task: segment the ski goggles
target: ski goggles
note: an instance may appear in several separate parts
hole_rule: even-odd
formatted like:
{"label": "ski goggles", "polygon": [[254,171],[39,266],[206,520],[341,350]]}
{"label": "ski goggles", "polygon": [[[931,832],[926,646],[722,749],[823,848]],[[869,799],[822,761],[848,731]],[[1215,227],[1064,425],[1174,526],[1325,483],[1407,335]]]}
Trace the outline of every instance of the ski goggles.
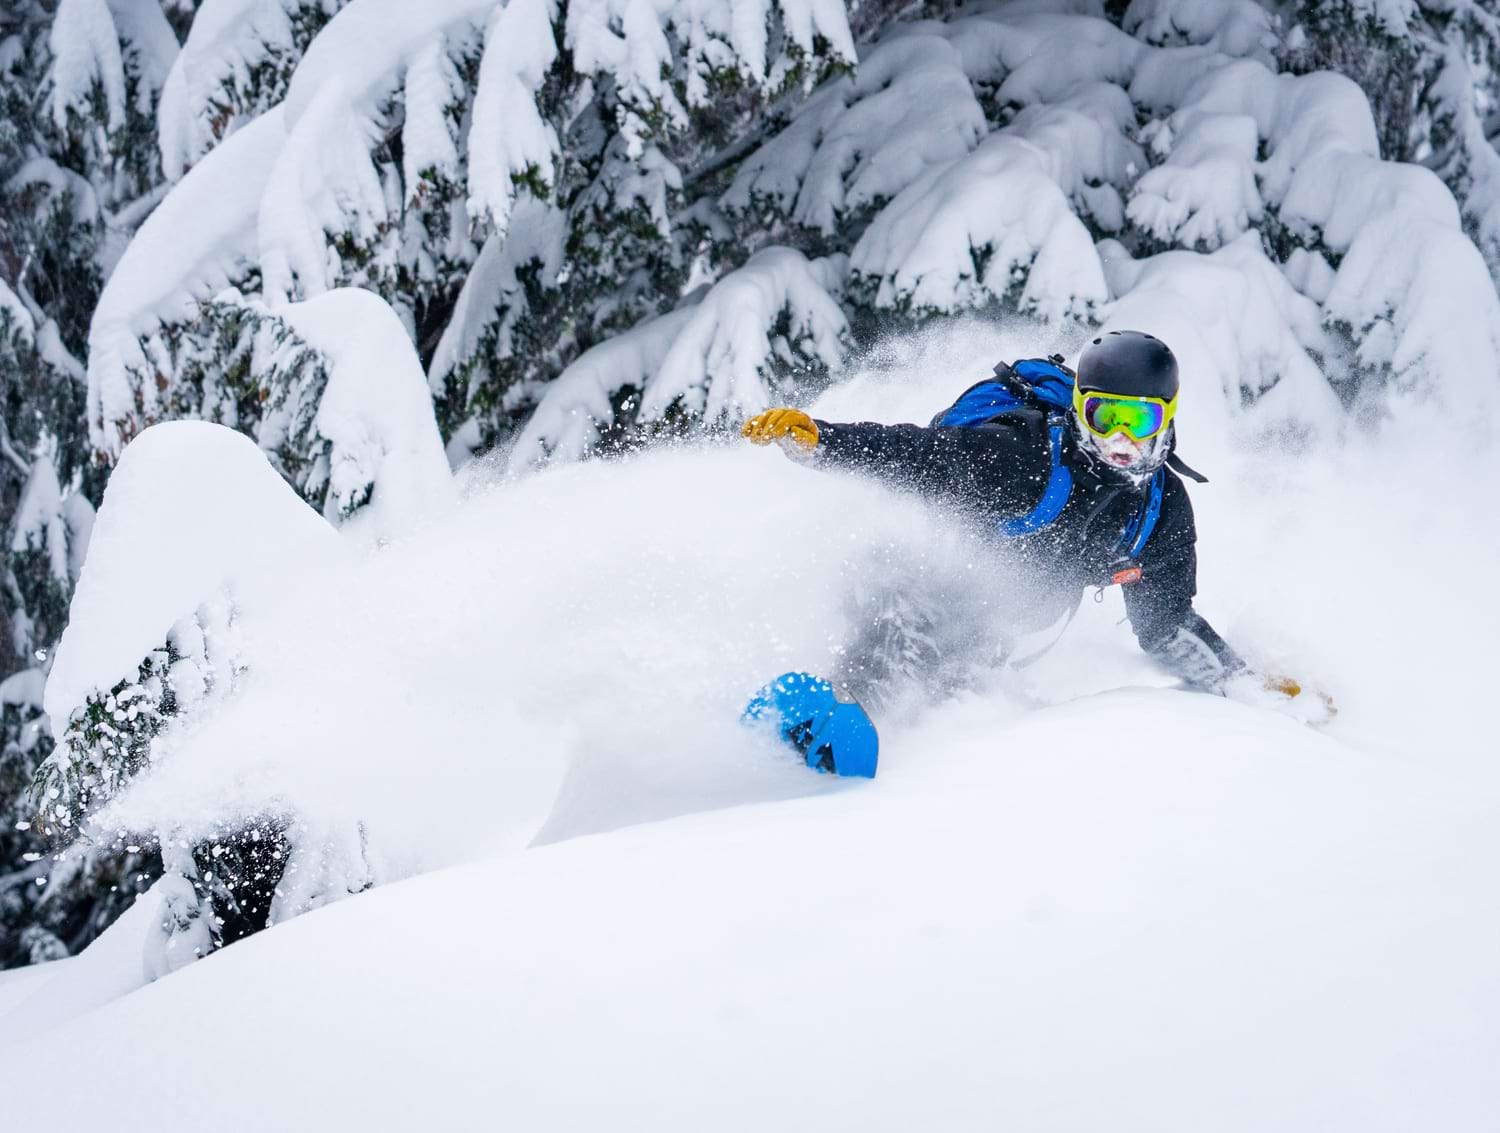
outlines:
{"label": "ski goggles", "polygon": [[1079,420],[1095,435],[1105,438],[1121,430],[1134,440],[1145,441],[1161,433],[1174,417],[1178,400],[1176,396],[1170,399],[1116,395],[1097,391],[1086,391],[1075,388],[1073,396],[1074,408]]}

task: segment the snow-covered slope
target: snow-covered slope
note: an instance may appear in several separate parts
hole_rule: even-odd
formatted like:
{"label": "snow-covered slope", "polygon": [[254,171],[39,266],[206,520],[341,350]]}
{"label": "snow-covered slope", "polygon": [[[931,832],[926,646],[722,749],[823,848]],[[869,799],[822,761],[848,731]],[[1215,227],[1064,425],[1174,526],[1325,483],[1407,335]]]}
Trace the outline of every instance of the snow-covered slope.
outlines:
{"label": "snow-covered slope", "polygon": [[[242,621],[246,676],[236,696],[179,737],[110,812],[121,824],[197,836],[274,798],[320,830],[359,826],[376,890],[293,919],[134,992],[152,963],[129,916],[80,957],[1,989],[0,1040],[24,1044],[0,1073],[86,1062],[95,1087],[69,1099],[67,1127],[146,1128],[161,1118],[161,1067],[171,1067],[174,1105],[214,1109],[224,1128],[407,1127],[635,1128],[1486,1129],[1500,1041],[1500,916],[1490,873],[1500,841],[1488,704],[1497,613],[1484,597],[1498,539],[1487,526],[1493,453],[1433,444],[1444,423],[1411,416],[1313,455],[1232,429],[1218,401],[1219,375],[1185,349],[1183,454],[1214,481],[1193,491],[1200,527],[1200,609],[1260,664],[1328,687],[1343,711],[1327,730],[1173,688],[1135,650],[1115,592],[1085,605],[1058,648],[1025,673],[988,673],[950,702],[910,706],[885,720],[881,776],[865,784],[816,777],[734,719],[759,680],[789,667],[825,668],[846,631],[842,601],[852,585],[891,568],[971,615],[1015,585],[917,502],[738,445],[688,447],[506,480],[474,468],[461,505]],[[817,405],[825,417],[923,420],[998,359],[1051,349],[1036,333],[950,324],[932,336],[897,342]],[[56,1120],[46,1091],[13,1089],[16,1126]],[[227,1084],[226,1066],[264,1071]]]}
{"label": "snow-covered slope", "polygon": [[[1431,774],[1213,698],[1134,688],[1018,716],[982,699],[954,705],[891,737],[880,779],[796,800],[689,817],[527,850],[392,886],[290,922],[61,1028],[37,1034],[24,1008],[13,1018],[31,1065],[89,1064],[108,1086],[70,1099],[66,1127],[148,1128],[169,1066],[175,1104],[210,1105],[225,1065],[260,1068],[220,1109],[222,1128],[477,1128],[572,1129],[1481,1130],[1492,1116],[1500,918],[1484,868],[1500,850],[1493,795],[1476,797]],[[43,1092],[16,1092],[23,1126],[54,1111]]]}

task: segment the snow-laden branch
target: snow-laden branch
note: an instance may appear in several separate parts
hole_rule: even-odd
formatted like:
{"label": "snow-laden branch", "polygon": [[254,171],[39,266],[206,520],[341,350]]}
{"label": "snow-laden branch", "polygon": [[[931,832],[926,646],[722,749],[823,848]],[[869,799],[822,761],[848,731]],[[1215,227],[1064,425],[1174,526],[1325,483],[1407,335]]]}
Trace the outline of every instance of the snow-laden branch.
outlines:
{"label": "snow-laden branch", "polygon": [[[1181,105],[1166,120],[1161,139],[1170,151],[1167,161],[1139,181],[1131,219],[1181,243],[1211,245],[1246,220],[1256,218],[1247,173],[1253,168],[1260,200],[1275,209],[1284,233],[1307,248],[1341,258],[1332,284],[1318,283],[1318,294],[1327,292],[1323,323],[1352,339],[1357,370],[1395,376],[1398,388],[1411,388],[1420,372],[1429,384],[1470,389],[1472,374],[1500,372],[1495,324],[1497,301],[1480,253],[1462,233],[1458,204],[1442,181],[1424,166],[1380,160],[1374,120],[1363,92],[1346,77],[1325,72],[1302,75],[1276,74],[1257,61],[1239,60],[1176,76],[1159,69],[1150,74],[1154,98],[1180,88]],[[1267,146],[1266,159],[1250,164],[1251,140]]]}
{"label": "snow-laden branch", "polygon": [[9,551],[13,553],[35,550],[45,554],[50,575],[66,585],[70,582],[68,531],[63,509],[63,492],[57,476],[51,451],[41,451],[31,462],[31,470],[22,492],[13,521]]}
{"label": "snow-laden branch", "polygon": [[519,473],[545,461],[572,462],[588,457],[605,432],[616,422],[615,398],[625,390],[643,388],[658,371],[678,335],[693,312],[686,308],[644,322],[610,338],[582,354],[552,382],[509,453],[508,463],[511,473]]}
{"label": "snow-laden branch", "polygon": [[449,380],[475,355],[488,337],[494,336],[489,349],[496,357],[508,357],[512,350],[512,331],[517,321],[528,311],[528,298],[518,271],[532,262],[541,265],[541,286],[550,286],[562,264],[566,220],[558,210],[535,200],[523,199],[517,206],[508,233],[491,232],[468,275],[429,368],[428,382],[435,397],[445,394]]}
{"label": "snow-laden branch", "polygon": [[551,192],[560,147],[554,129],[542,119],[535,97],[558,54],[552,28],[553,6],[550,0],[512,0],[491,14],[485,36],[485,46],[474,103],[469,145],[469,214],[487,217],[498,231],[506,231],[518,183],[527,183],[539,198]]}
{"label": "snow-laden branch", "polygon": [[644,389],[640,412],[643,421],[657,421],[676,405],[708,424],[751,415],[769,405],[765,384],[775,358],[785,363],[836,368],[847,346],[848,322],[831,293],[840,290],[844,272],[843,260],[809,260],[794,249],[775,247],[763,250],[713,286],[692,311],[655,374]]}
{"label": "snow-laden branch", "polygon": [[624,390],[640,391],[637,423],[657,422],[677,407],[707,424],[747,416],[769,405],[767,385],[776,366],[836,369],[847,346],[848,323],[831,293],[839,289],[844,267],[841,261],[809,260],[790,248],[774,247],[762,251],[710,288],[697,304],[645,322],[584,353],[551,384],[510,454],[510,467],[517,472],[544,460],[581,460],[616,421],[616,400]]}
{"label": "snow-laden branch", "polygon": [[1001,131],[1028,141],[1044,155],[1048,173],[1067,196],[1075,211],[1106,232],[1118,232],[1126,223],[1122,194],[1146,164],[1142,149],[1133,139],[1136,111],[1125,91],[1113,83],[1087,83],[1055,103],[1030,106],[1019,111]]}
{"label": "snow-laden branch", "polygon": [[142,341],[153,337],[163,324],[190,319],[199,304],[230,284],[255,260],[256,220],[262,190],[272,164],[286,137],[279,107],[232,136],[191,169],[141,227],[106,284],[89,329],[88,410],[90,441],[95,450],[114,458],[130,437],[162,416],[155,370]]}
{"label": "snow-laden branch", "polygon": [[361,511],[360,525],[382,541],[400,534],[453,501],[453,484],[422,367],[403,324],[389,305],[373,292],[343,287],[308,301],[277,308],[272,315],[287,325],[298,340],[320,353],[322,365],[306,368],[299,383],[272,395],[273,408],[261,423],[260,445],[272,453],[288,443],[302,460],[313,457],[298,479],[304,499],[322,499],[324,517],[337,523]]}
{"label": "snow-laden branch", "polygon": [[[1216,430],[1227,430],[1231,418],[1248,409],[1254,424],[1307,430],[1336,430],[1342,415],[1340,403],[1315,360],[1330,348],[1317,304],[1297,292],[1264,253],[1256,233],[1248,233],[1211,254],[1171,251],[1133,262],[1121,245],[1111,241],[1100,246],[1115,299],[1106,310],[1105,327],[1146,329],[1169,341],[1181,364],[1192,422]],[[1199,397],[1192,388],[1199,375],[1215,373],[1223,376],[1223,396]]]}
{"label": "snow-laden branch", "polygon": [[1263,206],[1254,175],[1259,139],[1255,120],[1247,115],[1195,111],[1178,119],[1178,134],[1162,122],[1152,136],[1153,143],[1168,154],[1164,163],[1149,170],[1136,184],[1128,209],[1129,220],[1160,242],[1211,251],[1237,238],[1263,218]]}
{"label": "snow-laden branch", "polygon": [[1500,303],[1482,256],[1457,227],[1417,218],[1398,206],[1375,215],[1360,229],[1345,253],[1324,307],[1325,322],[1353,337],[1358,368],[1393,377],[1395,389],[1404,394],[1435,394],[1447,405],[1482,420],[1482,407],[1500,404],[1495,375],[1500,374]]}
{"label": "snow-laden branch", "polygon": [[831,235],[843,216],[888,200],[932,166],[953,160],[970,151],[986,131],[984,115],[963,72],[959,52],[942,37],[909,34],[884,41],[862,59],[856,75],[830,81],[797,112],[790,125],[745,161],[721,202],[728,211],[743,213],[758,207],[788,216],[797,224]]}
{"label": "snow-laden branch", "polygon": [[[329,235],[348,235],[367,248],[398,211],[382,181],[372,153],[384,135],[378,124],[386,101],[403,88],[409,66],[418,65],[417,84],[429,95],[434,88],[420,86],[442,72],[432,57],[435,42],[459,51],[477,24],[496,8],[496,0],[433,0],[416,6],[400,0],[356,0],[338,13],[311,43],[293,76],[284,103],[288,138],[266,185],[258,226],[259,256],[267,299],[272,302],[319,294],[339,282],[340,264],[329,243]],[[422,107],[409,124],[417,152],[442,156],[442,138],[426,136],[438,124],[430,106]]]}
{"label": "snow-laden branch", "polygon": [[[651,118],[659,116],[679,126],[686,122],[686,111],[668,79],[680,64],[688,107],[705,106],[720,73],[730,70],[753,89],[776,90],[796,62],[817,63],[820,45],[826,45],[832,60],[852,65],[857,57],[844,5],[836,0],[735,0],[707,4],[684,0],[576,0],[566,7],[564,42],[580,74],[612,75],[627,113],[621,125],[634,155],[639,153]],[[670,30],[681,46],[681,60],[675,58],[666,31]],[[772,59],[772,31],[781,42],[781,55]]]}
{"label": "snow-laden branch", "polygon": [[35,343],[35,323],[32,313],[6,282],[0,277],[0,320],[8,318],[10,335],[25,343]]}
{"label": "snow-laden branch", "polygon": [[1121,21],[1123,30],[1154,46],[1201,45],[1230,56],[1259,58],[1264,62],[1272,61],[1278,41],[1275,17],[1266,7],[1251,0],[1217,0],[1209,4],[1201,0],[1132,0]]}
{"label": "snow-laden branch", "polygon": [[241,125],[247,111],[253,113],[257,107],[242,105],[240,86],[253,86],[258,73],[285,65],[295,48],[298,22],[315,15],[331,15],[341,0],[204,0],[196,10],[185,41],[166,78],[157,112],[158,136],[163,172],[170,181],[179,180],[188,167]]}
{"label": "snow-laden branch", "polygon": [[1152,49],[1105,20],[1089,16],[1042,12],[1008,11],[1004,5],[988,10],[981,9],[949,21],[913,25],[912,31],[929,30],[945,36],[960,51],[965,72],[974,84],[992,89],[997,106],[1058,103],[1089,83],[1127,84],[1139,60]]}
{"label": "snow-laden branch", "polygon": [[991,136],[970,155],[926,174],[907,188],[877,215],[851,253],[851,271],[874,295],[875,306],[925,312],[950,312],[1014,298],[1020,309],[1047,319],[1082,317],[1107,297],[1103,274],[1091,237],[1048,171],[1046,155],[1034,145],[1008,134]]}
{"label": "snow-laden branch", "polygon": [[[1432,85],[1432,98],[1439,108],[1438,118],[1452,140],[1446,160],[1439,165],[1438,172],[1459,192],[1462,212],[1468,228],[1494,270],[1500,263],[1500,154],[1488,138],[1474,99],[1474,76],[1462,49],[1450,42],[1444,47],[1441,65]],[[1500,40],[1500,21],[1491,32]],[[1484,16],[1493,22],[1496,17]]]}
{"label": "snow-laden branch", "polygon": [[55,127],[66,130],[70,112],[87,121],[93,117],[90,105],[97,83],[105,101],[105,121],[110,132],[125,126],[130,76],[137,80],[133,109],[144,115],[151,114],[179,47],[157,0],[61,0],[52,24],[50,41],[53,57],[46,103]]}
{"label": "snow-laden branch", "polygon": [[402,168],[407,204],[411,205],[430,189],[428,177],[454,183],[460,179],[460,128],[450,110],[464,99],[463,80],[454,61],[454,52],[463,50],[463,44],[455,45],[448,30],[437,33],[413,54],[404,78],[405,119],[402,131]]}

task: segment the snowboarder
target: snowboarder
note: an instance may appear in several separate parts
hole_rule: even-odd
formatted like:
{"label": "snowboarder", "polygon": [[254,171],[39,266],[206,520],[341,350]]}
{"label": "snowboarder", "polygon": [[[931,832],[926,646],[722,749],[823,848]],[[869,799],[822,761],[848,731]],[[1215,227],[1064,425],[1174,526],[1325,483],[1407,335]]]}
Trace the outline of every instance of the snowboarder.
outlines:
{"label": "snowboarder", "polygon": [[1119,584],[1136,638],[1147,653],[1190,686],[1249,702],[1268,703],[1318,723],[1332,715],[1332,702],[1320,694],[1306,695],[1297,680],[1256,674],[1193,607],[1196,584],[1196,524],[1182,476],[1204,480],[1173,455],[1179,390],[1178,364],[1169,347],[1148,333],[1114,330],[1093,339],[1081,353],[1076,375],[1062,366],[1062,357],[997,365],[995,378],[975,385],[929,426],[829,423],[792,408],[773,408],[746,421],[742,435],[758,445],[778,441],[787,452],[821,466],[861,471],[950,503],[1017,552],[1041,591],[1069,618],[1088,587]]}

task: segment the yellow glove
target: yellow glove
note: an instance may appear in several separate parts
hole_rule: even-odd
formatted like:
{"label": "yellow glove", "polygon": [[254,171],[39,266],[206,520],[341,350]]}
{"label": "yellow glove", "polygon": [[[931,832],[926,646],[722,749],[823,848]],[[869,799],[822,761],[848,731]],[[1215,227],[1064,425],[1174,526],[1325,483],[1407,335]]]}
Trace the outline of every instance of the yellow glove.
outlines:
{"label": "yellow glove", "polygon": [[742,428],[742,435],[756,445],[764,445],[774,441],[788,440],[806,451],[814,450],[818,443],[818,429],[812,418],[801,410],[790,408],[774,408],[749,419]]}
{"label": "yellow glove", "polygon": [[1264,683],[1266,688],[1271,691],[1278,692],[1288,697],[1294,698],[1300,694],[1302,690],[1300,683],[1293,678],[1277,676],[1266,676]]}
{"label": "yellow glove", "polygon": [[[1337,715],[1337,708],[1331,696],[1317,689],[1308,689],[1309,699],[1321,703],[1321,711],[1315,702],[1304,709],[1304,713],[1311,713],[1316,719],[1310,718],[1310,722],[1326,722]],[[1264,680],[1264,687],[1269,691],[1278,693],[1294,700],[1304,693],[1303,686],[1295,679],[1283,676],[1267,676]]]}

